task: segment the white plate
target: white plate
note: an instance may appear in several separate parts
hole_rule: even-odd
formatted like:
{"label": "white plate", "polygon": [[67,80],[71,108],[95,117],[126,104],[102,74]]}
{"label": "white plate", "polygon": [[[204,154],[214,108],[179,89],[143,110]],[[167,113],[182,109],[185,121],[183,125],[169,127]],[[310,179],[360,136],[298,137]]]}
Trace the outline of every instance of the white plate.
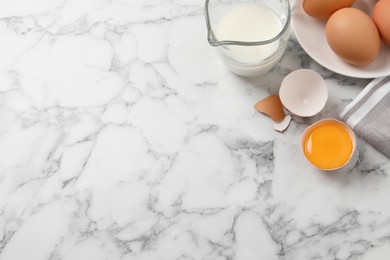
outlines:
{"label": "white plate", "polygon": [[[381,49],[376,59],[370,64],[363,66],[356,66],[348,64],[339,58],[330,48],[326,39],[325,32],[326,20],[318,20],[307,15],[303,9],[302,4],[302,0],[297,0],[298,2],[292,14],[292,27],[297,39],[304,50],[316,61],[324,67],[339,74],[357,78],[375,78],[390,75],[390,47],[384,45],[382,41],[381,45]],[[376,0],[356,0],[354,7],[358,8],[370,15]]]}

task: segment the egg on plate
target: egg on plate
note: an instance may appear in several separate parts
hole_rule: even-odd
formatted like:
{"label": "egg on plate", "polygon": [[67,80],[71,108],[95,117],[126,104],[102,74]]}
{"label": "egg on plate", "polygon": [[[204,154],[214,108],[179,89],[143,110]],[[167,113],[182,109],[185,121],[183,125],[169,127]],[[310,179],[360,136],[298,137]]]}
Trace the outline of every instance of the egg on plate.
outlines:
{"label": "egg on plate", "polygon": [[349,7],[350,7],[354,4],[355,0],[303,0],[303,8],[306,13],[311,16],[318,19],[326,19],[330,17],[334,12],[342,8]]}
{"label": "egg on plate", "polygon": [[384,43],[390,46],[390,0],[382,0],[384,1],[379,1],[376,3],[372,12],[372,18],[379,32],[380,36]]}
{"label": "egg on plate", "polygon": [[[331,49],[341,58],[348,63],[359,66],[371,63],[377,56],[380,50],[380,38],[379,33],[375,24],[369,16],[361,10],[354,8],[342,8],[331,15],[326,24],[326,38]],[[390,0],[381,0],[385,2]]]}

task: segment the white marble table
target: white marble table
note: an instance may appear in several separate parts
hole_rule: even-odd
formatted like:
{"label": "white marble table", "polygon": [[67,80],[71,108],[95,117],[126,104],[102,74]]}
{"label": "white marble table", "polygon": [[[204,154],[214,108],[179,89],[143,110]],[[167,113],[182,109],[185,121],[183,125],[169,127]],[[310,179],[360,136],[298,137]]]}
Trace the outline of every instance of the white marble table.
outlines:
{"label": "white marble table", "polygon": [[358,138],[359,160],[353,171],[343,174],[329,174],[320,172],[307,163],[300,151],[300,135],[306,124],[293,121],[285,133],[274,132],[270,118],[254,111],[253,103],[272,93],[276,93],[284,76],[298,68],[308,68],[318,71],[326,80],[330,96],[325,108],[317,118],[334,117],[363,89],[370,79],[356,79],[338,75],[321,67],[304,52],[293,36],[279,65],[264,77],[251,79],[240,78],[227,71],[206,39],[206,28],[203,13],[203,1],[159,0],[72,0],[10,0],[1,2],[0,22],[0,260],[34,260],[173,259],[314,260],[390,259],[390,160]]}

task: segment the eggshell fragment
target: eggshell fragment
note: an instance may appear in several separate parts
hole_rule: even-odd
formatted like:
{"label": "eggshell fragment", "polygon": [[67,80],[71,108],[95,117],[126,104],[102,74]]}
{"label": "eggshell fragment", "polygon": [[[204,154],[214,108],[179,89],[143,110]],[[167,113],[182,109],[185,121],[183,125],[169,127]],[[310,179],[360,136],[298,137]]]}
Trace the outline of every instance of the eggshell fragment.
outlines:
{"label": "eggshell fragment", "polygon": [[283,120],[285,117],[283,106],[280,99],[278,95],[271,95],[257,102],[254,106],[254,107],[257,111],[265,114],[271,117],[273,121],[279,122]]}
{"label": "eggshell fragment", "polygon": [[280,122],[275,122],[274,120],[273,124],[273,127],[276,131],[283,132],[289,125],[292,119],[293,118],[289,115],[288,115],[286,116],[285,116],[284,120],[283,120]]}
{"label": "eggshell fragment", "polygon": [[323,78],[315,71],[308,69],[300,69],[289,73],[283,80],[279,92],[280,98],[283,106],[293,114],[302,117],[309,117],[313,116],[321,111],[325,105],[328,97],[328,92],[326,84]]}

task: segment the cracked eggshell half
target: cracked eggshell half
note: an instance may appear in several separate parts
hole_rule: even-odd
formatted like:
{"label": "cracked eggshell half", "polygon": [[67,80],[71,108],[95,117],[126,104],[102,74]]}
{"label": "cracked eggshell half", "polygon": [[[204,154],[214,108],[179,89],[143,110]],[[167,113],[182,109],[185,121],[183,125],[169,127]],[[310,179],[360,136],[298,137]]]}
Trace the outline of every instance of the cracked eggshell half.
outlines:
{"label": "cracked eggshell half", "polygon": [[326,84],[321,75],[314,71],[309,69],[300,69],[289,73],[283,80],[279,92],[280,99],[284,107],[293,114],[302,117],[310,117],[315,115],[323,109],[328,99],[328,92]]}

